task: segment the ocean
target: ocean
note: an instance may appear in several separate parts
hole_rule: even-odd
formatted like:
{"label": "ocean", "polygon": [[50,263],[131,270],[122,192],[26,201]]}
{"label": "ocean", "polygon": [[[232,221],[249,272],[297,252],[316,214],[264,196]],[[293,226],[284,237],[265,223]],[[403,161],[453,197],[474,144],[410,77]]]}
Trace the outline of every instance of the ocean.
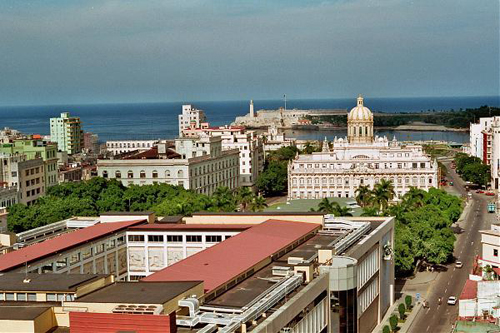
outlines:
{"label": "ocean", "polygon": [[[49,118],[59,116],[61,112],[69,111],[72,116],[80,116],[84,130],[98,134],[101,142],[109,140],[175,138],[178,134],[178,116],[181,112],[181,104],[193,104],[198,108],[203,109],[211,125],[218,126],[231,123],[236,117],[248,113],[249,101],[205,101],[193,102],[175,102],[157,103],[77,105],[28,106],[0,107],[0,128],[7,127],[16,129],[28,134],[49,134]],[[419,112],[447,110],[455,110],[478,107],[484,105],[500,107],[500,96],[487,96],[485,97],[452,97],[430,98],[365,98],[365,105],[375,112]],[[379,135],[396,136],[398,140],[443,140],[459,142],[468,142],[469,134],[462,132],[413,132],[384,130],[377,133]],[[347,99],[300,99],[287,101],[287,109],[321,109],[352,108],[356,102],[355,98]],[[344,131],[295,131],[289,135],[302,139],[322,139],[326,136],[331,140],[335,136],[345,136]],[[276,109],[284,105],[283,100],[254,100],[255,109]]]}

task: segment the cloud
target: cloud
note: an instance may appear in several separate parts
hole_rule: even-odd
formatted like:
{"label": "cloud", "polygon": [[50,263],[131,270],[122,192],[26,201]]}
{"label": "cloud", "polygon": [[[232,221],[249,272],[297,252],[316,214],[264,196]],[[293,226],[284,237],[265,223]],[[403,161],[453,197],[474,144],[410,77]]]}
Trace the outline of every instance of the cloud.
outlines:
{"label": "cloud", "polygon": [[95,1],[48,0],[35,2],[5,1],[0,4],[0,104],[111,102],[224,99],[272,98],[286,92],[291,97],[335,97],[352,96],[360,92],[374,96],[481,95],[498,94],[499,57],[498,36],[498,2],[486,0],[479,6],[473,2],[444,0],[438,2],[429,0],[409,1],[398,0],[304,1],[243,1],[127,1],[109,0]]}

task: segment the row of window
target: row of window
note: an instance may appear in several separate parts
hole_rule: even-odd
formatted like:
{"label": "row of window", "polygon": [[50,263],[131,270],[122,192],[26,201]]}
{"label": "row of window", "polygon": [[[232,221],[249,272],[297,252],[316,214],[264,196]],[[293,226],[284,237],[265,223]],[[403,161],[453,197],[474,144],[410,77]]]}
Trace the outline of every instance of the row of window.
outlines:
{"label": "row of window", "polygon": [[[146,171],[142,169],[139,173],[139,178],[147,178]],[[122,177],[121,171],[117,170],[119,171],[115,171],[114,178],[119,179],[123,178]],[[127,178],[130,179],[134,178],[134,172],[130,169],[127,173]],[[153,170],[151,174],[151,178],[158,178],[158,172],[157,170]],[[179,178],[183,178],[184,176],[183,170],[179,170],[177,173],[177,177]],[[108,178],[108,172],[109,171],[105,170],[101,173],[103,178]],[[171,172],[172,171],[169,170],[165,171],[165,178],[171,177]]]}
{"label": "row of window", "polygon": [[40,168],[43,173],[43,165],[42,167],[38,167],[27,169],[25,170],[25,174],[26,176],[33,175],[40,173]]}
{"label": "row of window", "polygon": [[[340,177],[336,178],[318,177],[306,177],[308,178],[300,177],[292,177],[292,185],[304,185],[305,183],[308,185],[312,185],[314,179],[314,184],[320,184],[320,179],[322,184],[326,184],[349,185],[350,183],[349,177],[343,179]],[[403,177],[394,177],[389,179],[395,187],[399,184],[403,184]],[[412,181],[411,184],[418,186],[418,182],[419,178],[416,176],[411,178]],[[420,185],[425,186],[426,177],[421,175],[420,180]],[[404,183],[408,185],[410,182],[410,177],[404,177]],[[431,184],[433,183],[433,177],[428,177],[428,183]],[[373,181],[377,183],[382,179],[386,179],[376,177]],[[361,178],[359,183],[364,185],[364,180],[365,179]]]}
{"label": "row of window", "polygon": [[[361,163],[365,166],[372,169],[380,169],[383,165],[383,169],[391,169],[395,168],[400,169],[422,169],[429,168],[429,163],[425,162],[414,162],[408,163],[404,162],[394,163],[388,162],[390,163]],[[315,169],[323,169],[348,169],[354,167],[352,166],[358,167],[362,165],[359,163],[352,163],[342,164],[338,163],[336,164],[314,164],[314,170]],[[293,169],[305,169],[303,168],[311,169],[313,168],[313,164],[304,164],[300,163],[295,165]]]}
{"label": "row of window", "polygon": [[[220,242],[224,239],[222,235],[205,235],[205,243],[215,243]],[[204,240],[202,235],[186,235],[186,242],[191,243],[200,243]],[[184,235],[167,235],[167,243],[182,243]],[[148,242],[160,243],[164,242],[164,235],[147,235]],[[145,235],[128,235],[128,242],[145,242]],[[225,240],[231,237],[229,236],[225,236]]]}
{"label": "row of window", "polygon": [[117,143],[109,143],[108,141],[107,146],[109,148],[151,148],[154,143],[155,142],[146,142],[148,143],[142,142],[133,142],[121,143],[123,142]]}
{"label": "row of window", "polygon": [[[0,293],[0,301],[28,301],[33,302],[37,301],[36,293],[12,293],[6,292],[8,293]],[[46,302],[54,301],[74,301],[74,294],[50,293],[46,293]]]}
{"label": "row of window", "polygon": [[40,182],[40,177],[37,178],[29,180],[26,181],[26,187],[32,186],[36,184],[39,184]]}

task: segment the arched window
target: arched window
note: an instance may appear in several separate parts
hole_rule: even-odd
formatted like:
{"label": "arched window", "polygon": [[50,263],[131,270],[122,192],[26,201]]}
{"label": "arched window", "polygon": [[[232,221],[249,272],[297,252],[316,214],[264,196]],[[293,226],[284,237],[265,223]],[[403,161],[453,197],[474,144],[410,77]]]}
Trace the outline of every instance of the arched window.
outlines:
{"label": "arched window", "polygon": [[183,170],[179,170],[177,174],[178,178],[183,178],[184,177],[183,172]]}
{"label": "arched window", "polygon": [[115,174],[115,178],[120,179],[121,177],[121,171],[116,171]]}
{"label": "arched window", "polygon": [[141,170],[140,173],[140,178],[146,178],[146,172],[143,170]]}
{"label": "arched window", "polygon": [[127,174],[127,176],[129,179],[134,178],[134,176],[133,171],[129,170]]}
{"label": "arched window", "polygon": [[297,178],[293,178],[292,181],[295,186],[297,183]]}
{"label": "arched window", "polygon": [[304,178],[301,177],[299,180],[299,182],[301,185],[304,184]]}
{"label": "arched window", "polygon": [[165,173],[165,178],[167,178],[171,177],[171,175],[170,170],[166,170]]}
{"label": "arched window", "polygon": [[315,177],[315,184],[319,184],[319,178],[317,177]]}
{"label": "arched window", "polygon": [[325,184],[327,184],[327,178],[325,177],[322,178],[322,183]]}
{"label": "arched window", "polygon": [[309,178],[307,178],[307,183],[308,185],[312,184],[312,180],[309,176]]}
{"label": "arched window", "polygon": [[153,170],[152,174],[152,178],[158,178],[158,174],[157,170]]}
{"label": "arched window", "polygon": [[102,177],[104,178],[108,178],[108,173],[105,169],[102,173]]}

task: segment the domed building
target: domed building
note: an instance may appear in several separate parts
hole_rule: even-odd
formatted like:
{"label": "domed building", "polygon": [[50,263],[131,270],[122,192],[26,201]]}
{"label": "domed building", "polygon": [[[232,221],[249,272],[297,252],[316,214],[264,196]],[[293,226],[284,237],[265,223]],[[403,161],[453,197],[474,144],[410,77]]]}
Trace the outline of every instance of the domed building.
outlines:
{"label": "domed building", "polygon": [[361,94],[357,99],[357,103],[348,114],[347,129],[347,138],[339,138],[335,137],[330,148],[330,144],[325,137],[322,151],[307,155],[299,155],[288,164],[288,199],[319,199],[327,197],[355,197],[355,192],[359,186],[367,185],[371,188],[382,179],[391,180],[397,197],[401,198],[412,186],[425,190],[438,186],[438,167],[437,162],[424,152],[422,146],[413,144],[402,144],[394,138],[390,140],[386,137],[379,137],[374,135],[373,120],[373,113],[365,105]]}
{"label": "domed building", "polygon": [[363,98],[360,94],[357,100],[357,105],[353,108],[351,110],[348,115],[348,123],[347,128],[348,134],[347,138],[350,143],[372,143],[374,139],[373,130],[373,115],[369,108],[365,107],[363,103]]}

